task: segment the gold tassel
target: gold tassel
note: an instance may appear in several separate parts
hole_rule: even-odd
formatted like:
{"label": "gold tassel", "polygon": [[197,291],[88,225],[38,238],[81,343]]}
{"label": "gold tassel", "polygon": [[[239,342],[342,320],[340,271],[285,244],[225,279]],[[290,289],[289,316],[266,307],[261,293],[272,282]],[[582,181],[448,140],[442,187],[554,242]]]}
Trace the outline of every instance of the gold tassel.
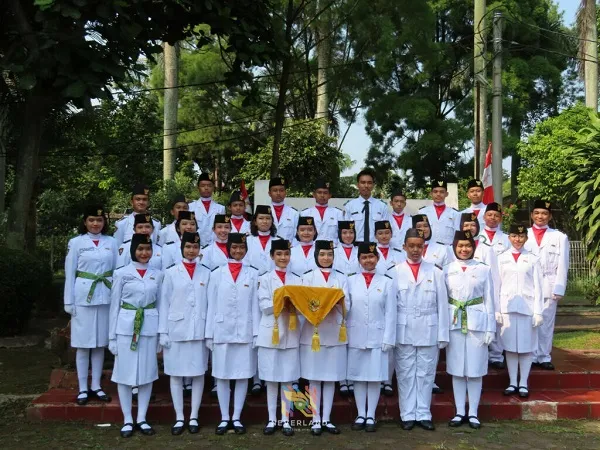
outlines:
{"label": "gold tassel", "polygon": [[341,325],[340,327],[339,336],[339,342],[346,342],[347,340],[347,330],[345,320],[344,320]]}
{"label": "gold tassel", "polygon": [[311,348],[313,352],[317,352],[320,351],[320,340],[318,332],[317,327],[314,327],[314,332],[312,338],[312,344]]}
{"label": "gold tassel", "polygon": [[277,318],[275,318],[275,322],[273,327],[272,336],[272,345],[279,345],[279,331]]}
{"label": "gold tassel", "polygon": [[297,315],[296,311],[294,307],[290,305],[289,320],[289,327],[288,325],[289,330],[293,330],[292,331],[297,329]]}

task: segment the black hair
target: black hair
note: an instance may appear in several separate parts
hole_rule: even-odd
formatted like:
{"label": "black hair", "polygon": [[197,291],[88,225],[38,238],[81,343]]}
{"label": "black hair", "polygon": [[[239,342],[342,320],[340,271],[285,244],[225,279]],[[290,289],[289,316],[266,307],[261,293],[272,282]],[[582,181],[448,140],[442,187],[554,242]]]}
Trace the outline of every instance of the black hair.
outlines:
{"label": "black hair", "polygon": [[371,177],[374,183],[375,181],[375,173],[372,169],[368,168],[361,170],[357,175],[356,180],[358,183],[361,177],[366,175]]}

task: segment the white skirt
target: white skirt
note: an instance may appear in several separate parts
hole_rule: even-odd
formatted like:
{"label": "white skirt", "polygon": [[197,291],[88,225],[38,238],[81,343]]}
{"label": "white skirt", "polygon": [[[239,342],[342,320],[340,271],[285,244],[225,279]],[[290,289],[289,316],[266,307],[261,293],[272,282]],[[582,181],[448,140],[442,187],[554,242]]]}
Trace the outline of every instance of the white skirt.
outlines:
{"label": "white skirt", "polygon": [[132,336],[121,335],[117,335],[117,342],[118,352],[115,358],[113,371],[111,380],[116,383],[132,386],[138,386],[153,382],[158,379],[157,346],[158,340],[156,336],[140,336],[138,343],[137,350],[133,352],[130,348]]}
{"label": "white skirt", "polygon": [[79,306],[73,305],[76,310],[76,315],[71,318],[71,347],[76,348],[95,348],[108,346],[109,313],[110,305],[84,306]]}
{"label": "white skirt", "polygon": [[279,349],[274,348],[258,347],[258,373],[261,380],[272,382],[291,382],[297,380],[300,376],[300,363],[299,348]]}
{"label": "white skirt", "polygon": [[219,379],[245,379],[253,377],[257,371],[257,350],[252,348],[252,344],[228,343],[215,344],[213,348],[212,357],[212,376]]}
{"label": "white skirt", "polygon": [[185,377],[192,377],[201,376],[205,374],[208,368],[208,358],[209,352],[205,345],[205,340],[195,340],[191,341],[171,341],[171,347],[163,349],[164,370],[165,374],[172,376]]}
{"label": "white skirt", "polygon": [[382,352],[381,348],[365,349],[361,349],[348,347],[347,379],[353,381],[362,381],[367,382],[384,381],[388,380],[389,374],[389,353]]}
{"label": "white skirt", "polygon": [[463,334],[460,329],[455,330],[451,330],[449,334],[449,343],[446,349],[446,361],[447,373],[453,376],[464,377],[481,377],[487,374],[488,364],[488,346],[484,344],[485,332],[473,331],[469,330],[467,334]]}
{"label": "white skirt", "polygon": [[534,352],[538,346],[538,332],[537,328],[533,328],[532,320],[532,316],[515,313],[502,314],[503,322],[500,331],[501,343],[506,351],[518,353],[527,353]]}
{"label": "white skirt", "polygon": [[319,352],[313,352],[310,345],[300,344],[300,376],[306,380],[323,381],[338,381],[346,379],[347,365],[347,345],[331,346],[321,346]]}

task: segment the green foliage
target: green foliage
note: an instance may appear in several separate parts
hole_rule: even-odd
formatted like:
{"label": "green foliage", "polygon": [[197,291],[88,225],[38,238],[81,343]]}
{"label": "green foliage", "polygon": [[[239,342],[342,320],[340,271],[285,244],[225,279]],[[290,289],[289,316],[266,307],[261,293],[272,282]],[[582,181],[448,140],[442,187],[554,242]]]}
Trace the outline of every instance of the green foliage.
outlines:
{"label": "green foliage", "polygon": [[504,232],[508,233],[510,227],[516,220],[517,213],[519,212],[519,208],[517,204],[512,204],[512,203],[508,206],[503,208],[502,215],[502,222],[501,226]]}
{"label": "green foliage", "polygon": [[52,280],[52,275],[46,262],[38,256],[21,251],[11,250],[4,248],[0,248],[0,336],[9,336],[19,333],[24,330],[28,323],[33,308],[36,303],[42,303],[46,301],[46,295],[49,291]]}

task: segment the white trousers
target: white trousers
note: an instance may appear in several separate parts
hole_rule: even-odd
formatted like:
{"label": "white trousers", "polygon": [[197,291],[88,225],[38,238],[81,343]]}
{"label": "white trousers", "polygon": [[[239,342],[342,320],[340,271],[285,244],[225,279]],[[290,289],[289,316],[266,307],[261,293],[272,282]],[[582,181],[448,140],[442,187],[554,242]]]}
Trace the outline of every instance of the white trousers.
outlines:
{"label": "white trousers", "polygon": [[417,420],[431,420],[432,416],[430,411],[432,392],[439,352],[437,346],[418,346],[398,344],[394,350],[397,380],[400,396],[400,413],[402,421]]}
{"label": "white trousers", "polygon": [[533,362],[542,363],[551,361],[551,354],[557,306],[558,302],[556,300],[544,298],[544,308],[542,313],[543,319],[543,324],[538,327],[538,348],[534,353]]}

